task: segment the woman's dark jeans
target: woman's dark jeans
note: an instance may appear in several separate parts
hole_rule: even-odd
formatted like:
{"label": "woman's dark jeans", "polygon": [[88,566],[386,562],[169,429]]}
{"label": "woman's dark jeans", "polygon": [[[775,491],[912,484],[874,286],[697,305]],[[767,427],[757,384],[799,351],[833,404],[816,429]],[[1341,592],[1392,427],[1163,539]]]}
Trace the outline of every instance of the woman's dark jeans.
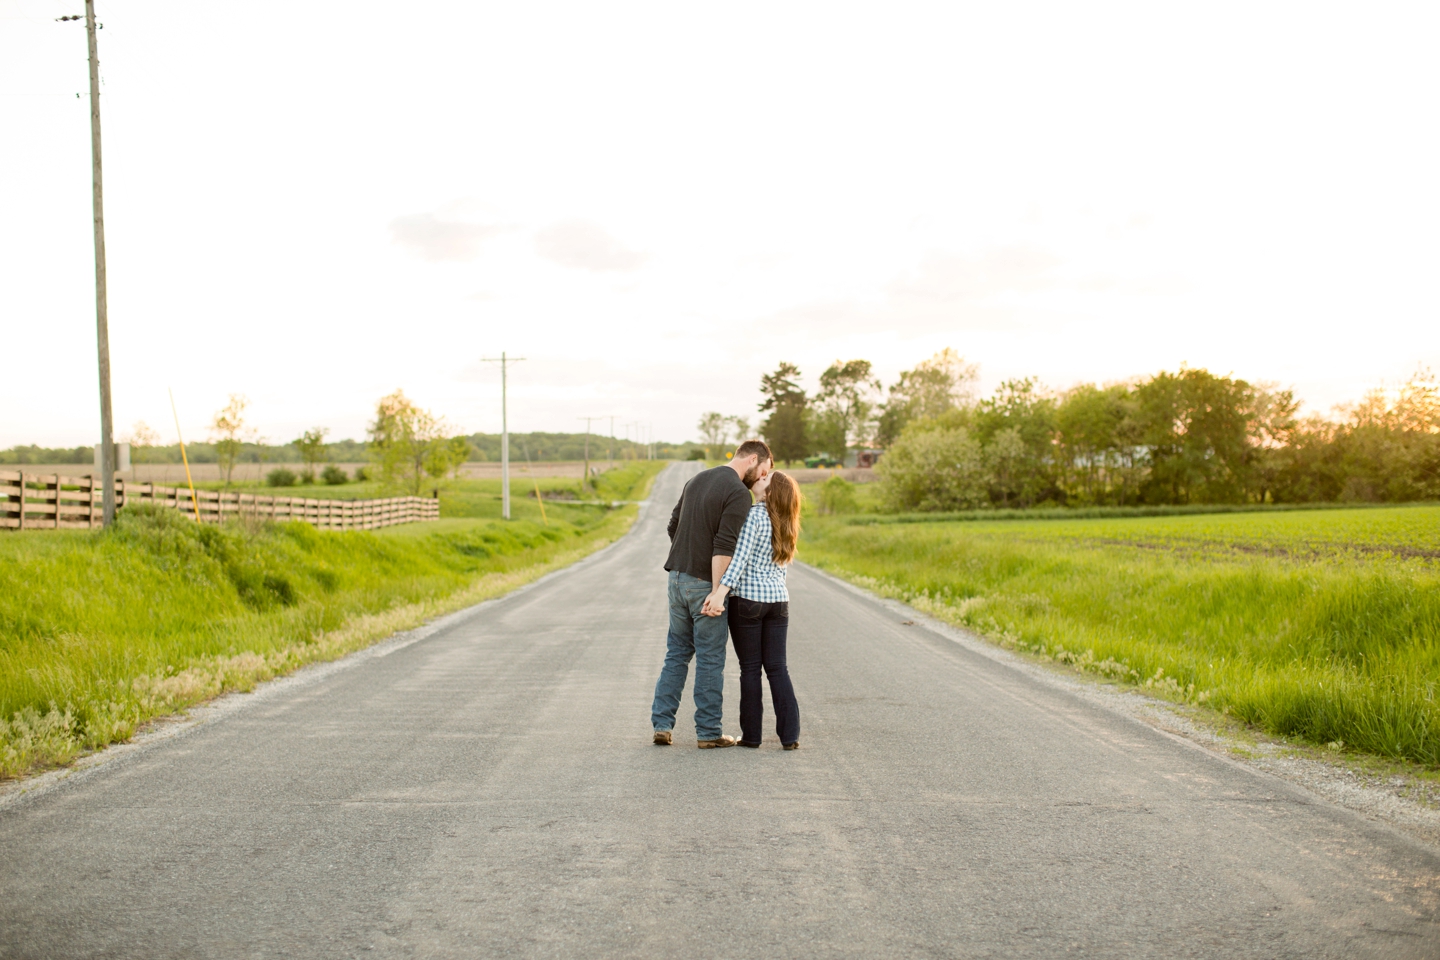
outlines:
{"label": "woman's dark jeans", "polygon": [[762,740],[763,706],[760,675],[762,666],[769,682],[772,700],[776,713],[776,731],[783,745],[798,742],[800,730],[799,710],[786,663],[786,641],[788,626],[788,602],[764,603],[732,595],[728,603],[728,626],[741,671],[740,723],[743,741],[754,744]]}

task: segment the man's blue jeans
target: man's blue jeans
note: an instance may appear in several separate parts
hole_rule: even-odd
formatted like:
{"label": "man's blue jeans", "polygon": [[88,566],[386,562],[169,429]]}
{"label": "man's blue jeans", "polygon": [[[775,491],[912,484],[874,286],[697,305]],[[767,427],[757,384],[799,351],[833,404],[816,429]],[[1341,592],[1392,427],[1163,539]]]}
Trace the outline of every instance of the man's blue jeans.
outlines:
{"label": "man's blue jeans", "polygon": [[656,685],[652,713],[652,726],[655,731],[672,731],[692,656],[696,662],[694,689],[695,725],[698,740],[712,740],[722,736],[723,680],[728,629],[726,616],[708,617],[701,612],[704,601],[711,590],[711,583],[678,571],[668,573],[669,627],[664,665]]}

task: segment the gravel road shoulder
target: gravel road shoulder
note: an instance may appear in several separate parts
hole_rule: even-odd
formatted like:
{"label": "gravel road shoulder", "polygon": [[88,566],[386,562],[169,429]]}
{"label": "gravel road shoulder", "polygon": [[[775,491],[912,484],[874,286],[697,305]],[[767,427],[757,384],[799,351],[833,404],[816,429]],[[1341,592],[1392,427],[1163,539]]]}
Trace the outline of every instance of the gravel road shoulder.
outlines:
{"label": "gravel road shoulder", "polygon": [[1317,796],[1440,848],[1440,782],[1423,776],[1410,765],[1342,754],[1327,756],[1322,750],[1258,732],[1211,710],[1170,702],[1109,682],[1042,657],[1001,648],[979,636],[935,618],[899,600],[883,597],[818,568],[809,567],[813,572],[889,608],[900,616],[978,653],[1099,706],[1130,717],[1233,762],[1293,782]]}

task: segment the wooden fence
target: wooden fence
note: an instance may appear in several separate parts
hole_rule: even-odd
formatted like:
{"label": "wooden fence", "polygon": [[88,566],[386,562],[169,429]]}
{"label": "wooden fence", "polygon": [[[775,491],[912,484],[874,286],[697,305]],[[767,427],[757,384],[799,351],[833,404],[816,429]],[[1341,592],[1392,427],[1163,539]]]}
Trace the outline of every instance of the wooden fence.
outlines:
{"label": "wooden fence", "polygon": [[[290,520],[302,521],[323,529],[371,529],[405,523],[439,519],[439,500],[420,497],[399,497],[363,500],[351,500],[270,496],[228,491],[196,490],[193,503],[189,489],[115,480],[117,508],[144,502],[181,510],[187,516],[195,516],[197,506],[200,521],[215,523],[241,515],[257,516],[279,521]],[[102,525],[102,486],[98,478],[27,474],[0,470],[0,529],[93,529]]]}

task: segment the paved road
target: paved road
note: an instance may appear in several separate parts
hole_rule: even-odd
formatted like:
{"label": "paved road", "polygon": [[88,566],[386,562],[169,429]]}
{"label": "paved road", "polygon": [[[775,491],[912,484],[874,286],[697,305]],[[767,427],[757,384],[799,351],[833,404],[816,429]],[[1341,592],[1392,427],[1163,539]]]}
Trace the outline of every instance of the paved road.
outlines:
{"label": "paved road", "polygon": [[[769,957],[1440,957],[1437,853],[1396,833],[1111,713],[924,629],[807,569],[794,573],[792,663],[804,721],[801,750],[694,750],[687,700],[675,748],[650,746],[647,710],[664,643],[663,523],[687,466],[662,476],[652,508],[629,538],[588,562],[449,625],[424,640],[272,696],[0,811],[0,957]],[[737,733],[732,657],[726,730]]]}

